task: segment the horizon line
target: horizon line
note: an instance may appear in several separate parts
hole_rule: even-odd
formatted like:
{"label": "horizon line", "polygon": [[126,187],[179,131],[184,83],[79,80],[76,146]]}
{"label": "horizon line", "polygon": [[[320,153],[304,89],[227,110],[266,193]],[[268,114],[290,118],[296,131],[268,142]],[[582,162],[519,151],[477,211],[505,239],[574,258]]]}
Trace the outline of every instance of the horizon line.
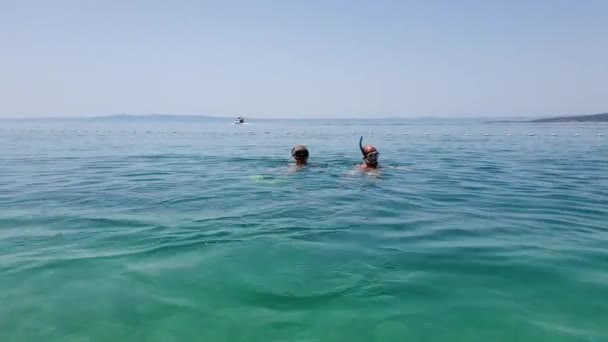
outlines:
{"label": "horizon line", "polygon": [[[524,118],[545,117],[538,115],[520,115],[516,116],[508,115],[501,116],[479,115],[454,116],[432,115],[410,116],[391,116],[369,117],[362,116],[342,117],[334,117],[330,118],[324,117],[261,117],[242,115],[238,115],[242,117],[257,120],[375,120],[398,119],[490,119],[513,118]],[[206,114],[163,114],[159,113],[149,114],[130,114],[122,113],[120,114],[97,115],[87,116],[51,116],[13,117],[0,117],[0,120],[18,121],[39,120],[89,120],[93,119],[130,118],[148,118],[152,117],[206,119],[230,119],[238,116],[204,115]]]}
{"label": "horizon line", "polygon": [[[236,117],[240,117],[263,121],[270,120],[388,120],[392,119],[409,120],[434,119],[490,119],[494,120],[509,119],[539,119],[556,118],[579,117],[602,115],[607,115],[608,112],[599,113],[597,112],[592,114],[571,114],[549,115],[524,115],[514,116],[508,115],[500,116],[475,115],[455,116],[430,115],[412,116],[394,116],[368,117],[361,116],[345,117],[335,117],[331,118],[321,117],[266,117],[246,116],[240,115]],[[235,117],[200,114],[172,114],[160,113],[138,114],[120,113],[118,114],[95,115],[89,116],[50,116],[46,117],[42,116],[36,116],[20,118],[16,117],[0,117],[0,121],[16,121],[57,120],[85,120],[108,119],[141,119],[150,118],[181,119],[197,119],[228,120]]]}

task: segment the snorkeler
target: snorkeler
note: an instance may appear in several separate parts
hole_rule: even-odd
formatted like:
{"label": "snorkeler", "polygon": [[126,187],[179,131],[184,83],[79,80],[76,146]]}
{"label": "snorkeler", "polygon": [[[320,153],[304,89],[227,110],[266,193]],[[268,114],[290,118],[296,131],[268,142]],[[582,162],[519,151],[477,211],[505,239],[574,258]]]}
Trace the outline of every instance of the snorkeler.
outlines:
{"label": "snorkeler", "polygon": [[364,164],[359,165],[359,169],[377,169],[379,166],[378,162],[379,152],[375,146],[371,145],[366,145],[364,148],[362,144],[363,137],[361,136],[359,143],[360,150],[363,155]]}
{"label": "snorkeler", "polygon": [[306,146],[302,145],[297,145],[299,146],[294,147],[291,152],[292,156],[294,159],[297,166],[303,166],[307,165],[308,158],[309,156],[309,152]]}

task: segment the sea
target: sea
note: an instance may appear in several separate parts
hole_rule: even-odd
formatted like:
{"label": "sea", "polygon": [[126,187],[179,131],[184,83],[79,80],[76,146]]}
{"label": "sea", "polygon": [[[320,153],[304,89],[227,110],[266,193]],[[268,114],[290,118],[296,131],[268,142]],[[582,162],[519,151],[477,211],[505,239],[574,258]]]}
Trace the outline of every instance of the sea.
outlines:
{"label": "sea", "polygon": [[[574,124],[486,123],[481,120],[366,120],[267,120],[238,125],[215,121],[35,120],[0,122],[0,341],[350,341],[608,341],[608,124]],[[356,167],[362,160],[358,145],[360,137],[380,150],[380,170],[361,173]],[[300,170],[290,167],[292,146],[305,144],[310,152],[310,165]]]}

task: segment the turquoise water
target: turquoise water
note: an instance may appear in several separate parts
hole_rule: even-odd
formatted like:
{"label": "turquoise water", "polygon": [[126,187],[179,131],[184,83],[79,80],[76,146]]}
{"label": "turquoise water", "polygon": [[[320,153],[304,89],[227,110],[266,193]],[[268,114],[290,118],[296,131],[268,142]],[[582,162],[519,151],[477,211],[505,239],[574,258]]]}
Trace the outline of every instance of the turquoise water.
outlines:
{"label": "turquoise water", "polygon": [[[239,126],[216,123],[22,123],[3,124],[0,138],[0,341],[608,341],[608,135],[608,125],[387,124],[350,125],[315,122],[270,122]],[[384,169],[377,175],[352,173],[353,166],[361,160],[357,147],[359,134],[379,148]],[[293,174],[286,172],[292,145],[308,144],[314,166]]]}

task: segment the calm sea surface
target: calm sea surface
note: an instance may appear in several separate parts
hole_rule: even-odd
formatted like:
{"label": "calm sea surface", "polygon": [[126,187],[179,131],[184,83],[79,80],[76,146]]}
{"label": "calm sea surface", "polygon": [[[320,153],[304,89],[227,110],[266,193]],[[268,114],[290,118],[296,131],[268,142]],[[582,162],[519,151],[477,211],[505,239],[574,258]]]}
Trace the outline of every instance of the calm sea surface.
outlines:
{"label": "calm sea surface", "polygon": [[[509,341],[608,341],[608,125],[528,125],[384,123],[356,124],[286,121],[232,125],[228,123],[29,122],[3,123],[0,128],[0,341]],[[362,161],[356,144],[360,135],[380,149],[383,170],[377,175],[352,173],[354,165]],[[307,144],[314,165],[297,173],[288,173],[291,146]]]}

